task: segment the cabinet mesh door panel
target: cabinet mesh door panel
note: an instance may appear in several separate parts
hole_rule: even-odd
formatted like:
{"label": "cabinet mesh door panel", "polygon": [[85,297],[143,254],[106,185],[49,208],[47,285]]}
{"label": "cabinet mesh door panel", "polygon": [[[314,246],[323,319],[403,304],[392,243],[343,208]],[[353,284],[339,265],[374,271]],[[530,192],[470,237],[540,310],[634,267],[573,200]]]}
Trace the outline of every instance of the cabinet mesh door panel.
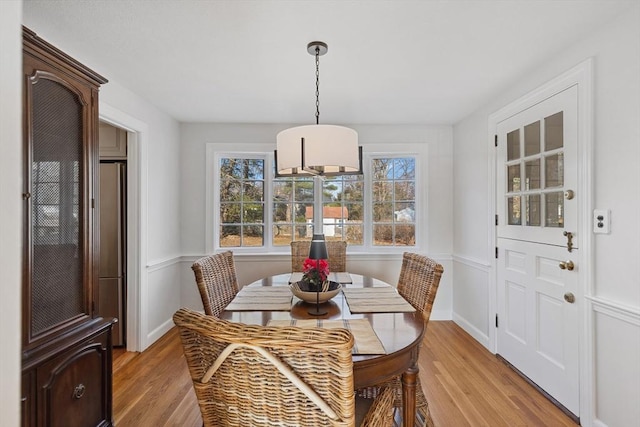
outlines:
{"label": "cabinet mesh door panel", "polygon": [[81,195],[82,184],[83,134],[83,106],[79,96],[58,82],[41,78],[32,83],[32,124],[31,197],[31,236],[33,247],[32,260],[32,287],[31,304],[32,328],[31,335],[35,336],[59,324],[84,313],[83,304],[83,242],[78,238],[82,233],[83,215]]}

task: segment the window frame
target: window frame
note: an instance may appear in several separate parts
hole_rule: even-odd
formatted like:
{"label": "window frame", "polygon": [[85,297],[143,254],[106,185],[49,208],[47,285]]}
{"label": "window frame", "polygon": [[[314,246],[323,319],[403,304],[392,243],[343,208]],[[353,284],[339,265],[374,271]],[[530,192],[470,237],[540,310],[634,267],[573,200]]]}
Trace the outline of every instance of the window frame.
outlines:
{"label": "window frame", "polygon": [[[206,143],[206,168],[205,200],[206,204],[205,221],[205,244],[207,253],[232,249],[237,254],[282,254],[290,252],[289,246],[276,246],[272,245],[273,233],[273,217],[272,213],[273,181],[275,177],[270,166],[274,160],[273,151],[264,150],[265,144],[242,144],[239,150],[238,144],[226,144]],[[363,153],[364,193],[363,197],[364,209],[364,234],[363,245],[355,245],[348,247],[351,253],[369,253],[400,254],[408,250],[419,251],[423,243],[422,226],[427,220],[427,208],[423,201],[422,189],[426,188],[422,183],[422,176],[427,176],[424,170],[426,154],[415,148],[417,144],[393,145],[394,152],[379,151]],[[220,217],[219,211],[220,189],[220,162],[222,158],[235,158],[262,159],[265,163],[264,179],[265,215],[269,215],[264,221],[264,245],[259,247],[222,247],[219,243]],[[375,159],[384,158],[404,158],[413,157],[415,161],[415,212],[415,246],[373,246],[373,214],[372,193],[365,190],[372,188],[371,162]]]}
{"label": "window frame", "polygon": [[260,246],[248,246],[240,247],[220,246],[219,230],[221,225],[220,216],[220,163],[223,158],[235,158],[264,160],[265,169],[263,173],[264,179],[264,212],[265,216],[269,214],[272,195],[271,183],[273,179],[273,174],[269,166],[273,160],[273,153],[250,151],[225,150],[213,151],[208,143],[207,148],[207,183],[211,186],[207,186],[207,196],[212,198],[207,203],[206,223],[210,228],[205,227],[207,239],[207,252],[230,250],[239,253],[260,253],[277,252],[276,247],[271,246],[272,224],[272,219],[264,217],[264,231],[263,238],[264,244]]}
{"label": "window frame", "polygon": [[406,251],[418,251],[421,245],[422,237],[420,224],[426,221],[426,208],[421,202],[421,192],[417,190],[421,181],[422,159],[420,154],[414,151],[399,151],[397,150],[392,153],[379,151],[363,155],[363,169],[365,176],[365,188],[373,189],[373,175],[371,171],[372,162],[376,159],[391,159],[413,157],[415,170],[415,198],[414,203],[416,215],[414,219],[415,233],[415,245],[411,246],[397,246],[373,245],[373,195],[372,191],[364,191],[365,215],[365,231],[364,246],[365,252],[374,253],[402,253]]}

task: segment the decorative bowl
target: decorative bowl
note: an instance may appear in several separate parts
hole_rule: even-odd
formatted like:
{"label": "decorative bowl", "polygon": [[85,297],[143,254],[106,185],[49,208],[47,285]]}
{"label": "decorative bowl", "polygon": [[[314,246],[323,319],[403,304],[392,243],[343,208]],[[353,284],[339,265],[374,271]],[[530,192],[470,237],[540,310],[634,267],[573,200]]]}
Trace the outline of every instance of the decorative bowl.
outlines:
{"label": "decorative bowl", "polygon": [[322,303],[328,301],[339,293],[342,287],[340,283],[332,281],[329,282],[328,290],[317,293],[311,285],[305,282],[299,282],[295,282],[290,285],[291,292],[302,301],[315,304],[317,302]]}

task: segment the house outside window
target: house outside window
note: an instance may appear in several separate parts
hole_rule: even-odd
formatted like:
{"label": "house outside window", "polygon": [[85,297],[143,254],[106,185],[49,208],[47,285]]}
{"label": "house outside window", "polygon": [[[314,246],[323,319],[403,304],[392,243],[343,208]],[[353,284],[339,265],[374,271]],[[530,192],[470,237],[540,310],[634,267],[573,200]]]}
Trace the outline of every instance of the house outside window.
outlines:
{"label": "house outside window", "polygon": [[327,178],[324,182],[323,189],[323,226],[326,239],[346,240],[350,246],[364,246],[365,226],[365,188],[364,177],[359,175],[346,175],[338,177]]}

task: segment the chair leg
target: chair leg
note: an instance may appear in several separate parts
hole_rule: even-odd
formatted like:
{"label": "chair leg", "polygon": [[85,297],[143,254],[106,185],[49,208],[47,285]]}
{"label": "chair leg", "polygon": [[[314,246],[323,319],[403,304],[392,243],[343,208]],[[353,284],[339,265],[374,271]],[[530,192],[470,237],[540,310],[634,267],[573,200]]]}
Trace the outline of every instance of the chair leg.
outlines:
{"label": "chair leg", "polygon": [[[436,427],[431,416],[427,400],[419,380],[416,385],[416,426],[431,427]],[[394,426],[400,427],[402,424],[402,388],[400,378],[397,377],[385,384],[394,390]],[[372,387],[359,390],[358,396],[368,398],[374,398],[377,394],[379,390],[379,387]]]}
{"label": "chair leg", "polygon": [[[420,381],[418,380],[416,387],[416,426],[435,427],[433,420],[431,416],[427,400],[422,388]],[[396,394],[395,407],[401,410],[402,406],[402,389],[399,379],[396,383]]]}
{"label": "chair leg", "polygon": [[420,406],[416,408],[416,425],[428,427],[435,427],[435,426],[427,403],[425,399],[425,404]]}

